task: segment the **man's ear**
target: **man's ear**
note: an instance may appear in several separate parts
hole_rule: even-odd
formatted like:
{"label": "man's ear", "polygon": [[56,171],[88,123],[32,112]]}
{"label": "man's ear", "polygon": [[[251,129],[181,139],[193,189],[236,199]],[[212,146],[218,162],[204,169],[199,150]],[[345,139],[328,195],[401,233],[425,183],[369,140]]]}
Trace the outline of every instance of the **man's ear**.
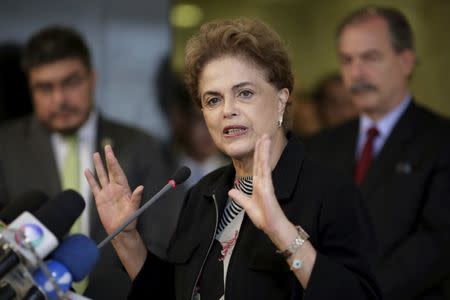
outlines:
{"label": "man's ear", "polygon": [[413,72],[417,59],[415,52],[409,49],[407,49],[402,51],[399,55],[400,55],[401,63],[404,74],[408,77],[410,77]]}

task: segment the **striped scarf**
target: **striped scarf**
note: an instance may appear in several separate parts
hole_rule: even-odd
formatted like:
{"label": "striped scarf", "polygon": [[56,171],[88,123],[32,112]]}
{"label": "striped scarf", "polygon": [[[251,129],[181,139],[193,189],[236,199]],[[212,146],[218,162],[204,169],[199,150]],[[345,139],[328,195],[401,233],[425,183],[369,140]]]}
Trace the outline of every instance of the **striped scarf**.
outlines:
{"label": "striped scarf", "polygon": [[[241,206],[230,198],[225,208],[217,230],[216,236],[219,236],[220,234],[233,220],[243,209]],[[244,177],[240,177],[236,178],[233,187],[238,190],[250,196],[252,195],[252,176],[248,176]]]}

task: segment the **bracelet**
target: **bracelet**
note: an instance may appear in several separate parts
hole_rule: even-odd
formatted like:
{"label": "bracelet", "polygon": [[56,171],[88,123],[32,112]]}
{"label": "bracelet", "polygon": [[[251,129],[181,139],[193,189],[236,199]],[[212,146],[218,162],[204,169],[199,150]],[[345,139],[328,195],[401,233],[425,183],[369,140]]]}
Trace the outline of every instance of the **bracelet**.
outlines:
{"label": "bracelet", "polygon": [[309,236],[303,229],[303,228],[297,225],[296,227],[298,235],[291,243],[286,250],[277,250],[276,252],[281,255],[286,259],[290,258],[293,254],[297,252],[309,238]]}

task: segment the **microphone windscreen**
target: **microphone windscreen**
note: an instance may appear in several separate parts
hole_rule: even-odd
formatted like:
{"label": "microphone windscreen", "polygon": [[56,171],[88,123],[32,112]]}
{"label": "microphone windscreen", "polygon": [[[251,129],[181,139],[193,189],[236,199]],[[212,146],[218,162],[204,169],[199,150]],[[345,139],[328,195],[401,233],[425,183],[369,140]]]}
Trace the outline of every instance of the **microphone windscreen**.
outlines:
{"label": "microphone windscreen", "polygon": [[[60,262],[53,260],[49,260],[45,262],[45,263],[48,270],[55,282],[58,286],[64,293],[68,291],[71,286],[73,281],[73,277],[70,272],[66,266]],[[46,298],[38,293],[33,293],[33,295],[40,296],[42,297],[26,297],[23,299],[45,299],[54,300],[61,299],[57,294],[55,289],[48,276],[42,269],[39,269],[33,273],[33,279],[45,294],[47,296]]]}
{"label": "microphone windscreen", "polygon": [[177,185],[182,183],[188,179],[191,174],[191,170],[187,167],[186,166],[182,166],[182,167],[178,169],[172,177],[172,178],[175,182]]}
{"label": "microphone windscreen", "polygon": [[72,190],[65,190],[57,195],[56,197],[47,202],[33,214],[38,220],[52,232],[59,241],[67,234],[76,220],[81,214],[85,207],[85,202],[79,193]]}
{"label": "microphone windscreen", "polygon": [[22,194],[17,198],[10,202],[0,213],[0,218],[4,223],[8,224],[14,221],[22,212],[27,211],[33,214],[37,210],[48,200],[48,196],[44,193],[38,190],[32,190]]}
{"label": "microphone windscreen", "polygon": [[81,280],[92,271],[98,259],[99,253],[98,249],[94,241],[81,234],[76,234],[68,237],[58,246],[51,255],[52,258],[62,263],[69,271],[72,275],[74,281],[76,282]]}

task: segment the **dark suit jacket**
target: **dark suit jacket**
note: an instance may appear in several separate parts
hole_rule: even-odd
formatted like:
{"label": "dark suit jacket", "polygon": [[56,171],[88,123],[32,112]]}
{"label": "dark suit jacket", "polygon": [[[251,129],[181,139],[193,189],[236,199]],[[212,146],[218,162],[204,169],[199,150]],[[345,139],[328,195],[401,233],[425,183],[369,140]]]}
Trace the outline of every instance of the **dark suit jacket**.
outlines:
{"label": "dark suit jacket", "polygon": [[[370,269],[369,260],[374,244],[372,231],[358,191],[350,181],[341,180],[318,165],[305,158],[303,146],[297,138],[291,137],[272,175],[275,193],[283,210],[292,223],[302,226],[310,235],[310,239],[318,254],[306,292],[302,288],[282,256],[276,253],[276,248],[265,233],[255,227],[249,218],[245,215],[229,266],[225,292],[225,299],[379,299],[379,290]],[[228,199],[227,193],[231,188],[236,174],[232,165],[222,168],[206,176],[190,190],[181,213],[175,236],[171,243],[168,256],[170,263],[161,260],[149,253],[145,264],[133,283],[133,288],[129,299],[190,299],[216,231],[217,223]]]}
{"label": "dark suit jacket", "polygon": [[[0,128],[0,204],[4,206],[25,191],[32,189],[41,190],[51,197],[61,191],[60,181],[48,131],[33,117],[26,117],[6,125]],[[112,144],[119,161],[124,169],[132,189],[140,184],[144,185],[144,194],[143,201],[148,199],[164,185],[171,172],[168,161],[163,158],[160,145],[157,140],[138,130],[105,119],[100,116],[97,128],[97,150],[103,153],[103,144],[108,143]],[[140,218],[139,225],[144,239],[151,250],[159,255],[164,256],[169,241],[175,227],[181,205],[184,192],[180,191],[170,191],[168,195],[161,199]],[[90,275],[90,284],[85,295],[95,299],[124,299],[128,293],[130,285],[130,279],[122,268],[112,246],[108,245],[100,251],[100,259],[95,269]],[[98,217],[94,202],[91,200],[91,238],[99,243],[106,235]]]}
{"label": "dark suit jacket", "polygon": [[[444,279],[450,275],[450,133],[448,120],[441,118],[422,107],[412,102],[396,124],[381,151],[373,162],[360,188],[374,224],[379,246],[376,274],[386,299],[443,299],[442,286]],[[333,167],[348,176],[353,176],[355,153],[359,124],[358,120],[354,120],[334,129],[328,130],[307,141],[308,151],[310,155]]]}

